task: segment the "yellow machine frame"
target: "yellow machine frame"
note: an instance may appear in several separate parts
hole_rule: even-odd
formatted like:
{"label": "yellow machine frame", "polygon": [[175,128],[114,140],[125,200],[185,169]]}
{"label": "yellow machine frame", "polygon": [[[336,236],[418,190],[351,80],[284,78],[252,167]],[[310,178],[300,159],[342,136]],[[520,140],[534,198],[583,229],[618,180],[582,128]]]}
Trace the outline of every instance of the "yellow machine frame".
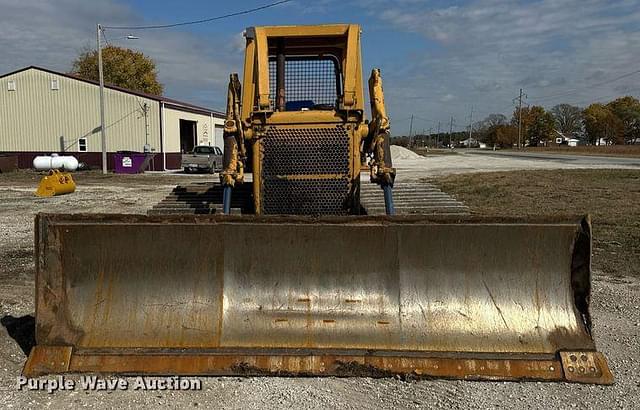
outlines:
{"label": "yellow machine frame", "polygon": [[[268,127],[279,126],[301,129],[312,127],[328,127],[342,124],[350,135],[349,175],[353,183],[359,181],[363,153],[371,153],[374,158],[370,165],[372,181],[387,186],[392,187],[395,170],[391,167],[389,154],[385,155],[384,144],[389,132],[389,121],[385,110],[380,70],[374,69],[369,81],[372,115],[371,126],[366,120],[365,114],[360,45],[360,26],[355,24],[336,24],[315,26],[282,26],[252,27],[245,30],[246,48],[243,83],[241,87],[237,74],[231,74],[228,95],[225,148],[228,153],[225,159],[225,169],[221,175],[222,184],[231,187],[244,181],[244,164],[247,159],[245,143],[252,144],[253,193],[256,213],[261,214],[262,184],[261,177],[263,154],[260,148],[260,141]],[[272,100],[280,99],[281,95],[271,96],[270,89],[269,74],[269,56],[275,52],[274,42],[287,40],[287,55],[306,54],[321,54],[337,50],[341,51],[340,60],[343,87],[336,110],[285,111],[272,106]],[[324,177],[329,178],[333,176],[316,174],[299,176],[297,178]]]}

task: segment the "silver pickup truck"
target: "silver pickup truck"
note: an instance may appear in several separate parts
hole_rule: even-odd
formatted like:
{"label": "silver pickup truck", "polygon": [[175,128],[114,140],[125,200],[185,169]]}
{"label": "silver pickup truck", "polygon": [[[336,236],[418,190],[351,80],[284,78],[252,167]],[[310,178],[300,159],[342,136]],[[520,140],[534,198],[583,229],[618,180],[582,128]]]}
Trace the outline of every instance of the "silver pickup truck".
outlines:
{"label": "silver pickup truck", "polygon": [[222,169],[223,165],[223,152],[218,146],[201,146],[203,145],[194,147],[193,151],[182,155],[182,167],[185,173],[198,172],[205,172],[214,173]]}

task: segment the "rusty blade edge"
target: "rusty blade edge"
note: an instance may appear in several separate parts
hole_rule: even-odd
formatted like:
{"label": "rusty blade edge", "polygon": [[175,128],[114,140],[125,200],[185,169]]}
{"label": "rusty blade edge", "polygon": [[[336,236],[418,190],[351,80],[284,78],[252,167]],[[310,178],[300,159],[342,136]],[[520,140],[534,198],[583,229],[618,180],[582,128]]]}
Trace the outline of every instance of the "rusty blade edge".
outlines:
{"label": "rusty blade edge", "polygon": [[250,223],[280,224],[284,223],[305,224],[342,224],[347,225],[372,224],[475,224],[534,225],[577,225],[584,221],[590,222],[590,216],[573,214],[546,216],[516,217],[468,216],[433,215],[411,215],[389,216],[384,215],[368,216],[331,216],[255,215],[154,215],[150,216],[137,214],[68,214],[38,213],[35,218],[37,223],[41,221],[51,225],[92,224],[161,224],[172,223],[183,224]]}
{"label": "rusty blade edge", "polygon": [[427,379],[436,378],[449,379],[514,381],[518,380],[559,381],[608,385],[613,384],[613,377],[602,354],[597,352],[584,352],[592,356],[598,365],[597,371],[591,374],[568,375],[561,360],[440,358],[348,355],[272,355],[238,354],[205,355],[195,354],[88,354],[74,354],[72,346],[35,346],[23,370],[25,376],[32,377],[55,373],[87,373],[131,375],[250,376],[278,376],[283,377],[306,376],[369,377],[389,377],[400,376],[404,378]]}
{"label": "rusty blade edge", "polygon": [[164,355],[179,356],[183,355],[192,356],[218,356],[222,355],[233,356],[296,356],[300,357],[311,356],[350,356],[373,357],[396,357],[412,359],[434,359],[438,358],[468,360],[472,359],[495,360],[527,360],[538,361],[542,360],[551,361],[557,359],[557,354],[510,352],[473,352],[451,351],[425,351],[391,350],[353,349],[309,348],[244,348],[228,347],[206,348],[136,348],[132,347],[104,348],[93,348],[73,347],[73,354],[77,356],[89,356],[112,355],[124,356],[128,355],[135,356],[145,356]]}

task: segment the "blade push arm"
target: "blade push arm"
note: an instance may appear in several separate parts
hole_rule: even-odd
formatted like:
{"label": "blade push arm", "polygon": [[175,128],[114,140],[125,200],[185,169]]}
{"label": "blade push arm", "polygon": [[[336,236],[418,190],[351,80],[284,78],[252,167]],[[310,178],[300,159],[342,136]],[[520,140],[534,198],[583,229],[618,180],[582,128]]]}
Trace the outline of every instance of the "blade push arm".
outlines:
{"label": "blade push arm", "polygon": [[384,95],[382,85],[382,80],[379,69],[373,69],[368,83],[370,96],[372,120],[368,127],[368,134],[365,139],[363,148],[368,153],[373,153],[373,158],[370,162],[370,176],[371,182],[379,184],[382,188],[384,192],[385,207],[387,215],[394,215],[395,212],[393,200],[392,189],[395,178],[395,170],[392,166],[390,147],[390,125],[384,102]]}
{"label": "blade push arm", "polygon": [[368,127],[369,131],[365,141],[364,147],[367,152],[373,154],[373,159],[370,163],[370,169],[371,181],[379,184],[383,187],[388,186],[392,187],[395,177],[395,170],[392,166],[391,157],[389,147],[390,125],[385,106],[381,75],[379,69],[373,69],[368,83],[370,96],[372,119]]}
{"label": "blade push arm", "polygon": [[237,73],[230,74],[230,80],[228,89],[226,119],[224,129],[224,168],[220,175],[221,182],[223,186],[233,187],[236,183],[243,184],[244,174],[244,163],[246,159],[246,150],[244,142],[244,131],[240,115],[241,99],[240,101],[241,89],[241,85]]}

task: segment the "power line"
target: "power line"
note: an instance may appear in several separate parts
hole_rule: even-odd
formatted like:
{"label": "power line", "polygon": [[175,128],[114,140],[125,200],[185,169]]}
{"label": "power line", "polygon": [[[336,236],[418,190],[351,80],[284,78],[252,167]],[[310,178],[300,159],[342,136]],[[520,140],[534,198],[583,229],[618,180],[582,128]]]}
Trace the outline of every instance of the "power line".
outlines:
{"label": "power line", "polygon": [[111,46],[111,45],[108,39],[107,39],[105,31],[101,29],[101,35],[107,45],[107,46]]}
{"label": "power line", "polygon": [[630,88],[626,88],[624,92],[620,93],[612,94],[606,96],[602,96],[593,98],[590,98],[585,100],[581,100],[577,102],[573,101],[572,104],[581,105],[589,103],[594,103],[604,99],[608,99],[621,96],[632,91],[635,91],[640,90],[640,87],[634,87]]}
{"label": "power line", "polygon": [[531,99],[534,101],[540,101],[553,98],[561,97],[574,94],[588,88],[598,87],[604,85],[617,81],[621,79],[629,77],[636,74],[640,73],[640,70],[636,70],[629,73],[623,74],[617,77],[581,88],[574,89],[559,93],[549,95]]}
{"label": "power line", "polygon": [[421,116],[414,115],[415,118],[423,121],[428,122],[435,123],[436,121],[420,117]]}
{"label": "power line", "polygon": [[106,29],[123,30],[137,30],[158,29],[162,29],[189,25],[200,24],[223,19],[247,14],[277,6],[286,3],[293,1],[291,0],[281,0],[271,3],[250,9],[219,16],[198,20],[177,23],[161,25],[135,26],[102,26]]}

